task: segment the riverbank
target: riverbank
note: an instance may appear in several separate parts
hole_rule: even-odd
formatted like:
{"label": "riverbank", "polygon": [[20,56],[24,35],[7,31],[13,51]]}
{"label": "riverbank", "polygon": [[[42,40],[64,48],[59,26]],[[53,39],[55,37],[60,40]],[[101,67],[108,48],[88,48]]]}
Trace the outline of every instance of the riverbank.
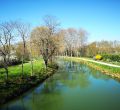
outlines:
{"label": "riverbank", "polygon": [[[109,66],[112,67],[116,67],[120,68],[120,65],[116,65],[108,62],[99,61],[90,59],[84,58],[78,58],[85,61],[87,61],[97,63],[103,65]],[[77,58],[77,57],[76,56],[76,58]]]}
{"label": "riverbank", "polygon": [[90,60],[84,58],[82,59],[83,58],[73,57],[62,57],[66,60],[70,60],[69,61],[71,60],[77,62],[83,63],[97,70],[101,71],[101,72],[106,74],[114,78],[116,78],[120,79],[120,67],[116,65],[117,66],[110,64],[105,63],[101,62],[103,63],[99,62]]}
{"label": "riverbank", "polygon": [[[36,86],[41,83],[52,75],[54,74],[58,67],[56,64],[55,64],[51,66],[50,64],[46,70],[42,60],[38,61],[35,61],[34,66],[34,76],[31,76],[30,73],[31,73],[30,70],[28,70],[27,66],[31,66],[30,65],[29,63],[25,64],[25,72],[29,72],[25,74],[24,78],[21,78],[20,75],[19,71],[15,68],[17,68],[22,65],[13,67],[9,67],[9,71],[10,70],[14,68],[15,71],[13,71],[13,74],[12,71],[10,71],[12,74],[9,75],[9,82],[6,86],[6,84],[2,82],[0,82],[0,105],[4,104],[11,100],[12,100],[18,97],[32,88]],[[0,75],[2,76],[0,80],[2,81],[3,80],[2,77],[4,76]],[[3,71],[1,68],[0,71]]]}

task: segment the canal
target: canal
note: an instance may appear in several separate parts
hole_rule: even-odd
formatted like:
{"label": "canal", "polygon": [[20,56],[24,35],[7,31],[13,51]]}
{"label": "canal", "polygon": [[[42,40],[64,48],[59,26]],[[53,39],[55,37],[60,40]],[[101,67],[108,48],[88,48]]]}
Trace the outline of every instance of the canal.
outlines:
{"label": "canal", "polygon": [[120,82],[104,74],[99,71],[94,70],[83,64],[77,63],[70,61],[59,61],[58,63],[60,67],[58,71],[52,76],[45,81],[45,82],[41,84],[37,87],[33,89],[16,99],[4,105],[0,110],[120,110]]}

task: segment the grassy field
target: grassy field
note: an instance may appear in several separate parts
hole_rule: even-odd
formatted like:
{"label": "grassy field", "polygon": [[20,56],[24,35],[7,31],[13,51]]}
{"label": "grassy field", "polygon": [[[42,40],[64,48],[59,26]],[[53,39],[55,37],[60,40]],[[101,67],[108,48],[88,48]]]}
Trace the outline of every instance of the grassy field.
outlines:
{"label": "grassy field", "polygon": [[83,63],[93,68],[102,72],[115,78],[119,78],[120,80],[120,68],[116,67],[112,67],[105,65],[99,64],[94,62],[86,61],[79,59],[76,57],[64,57],[65,61],[66,60],[72,61],[71,60],[75,62]]}
{"label": "grassy field", "polygon": [[[17,77],[21,76],[22,70],[22,69],[21,65],[18,65],[14,66],[10,66],[8,69],[9,73],[9,77],[11,80],[11,77],[15,77],[19,76]],[[43,60],[44,59],[40,59],[38,60],[34,60],[33,63],[33,68],[34,74],[37,74],[41,72],[44,67],[45,69],[45,66]],[[26,76],[30,76],[31,74],[31,64],[29,61],[28,63],[24,63],[24,75]],[[4,68],[0,68],[0,79],[3,80],[4,79],[6,74],[5,75],[5,71]]]}

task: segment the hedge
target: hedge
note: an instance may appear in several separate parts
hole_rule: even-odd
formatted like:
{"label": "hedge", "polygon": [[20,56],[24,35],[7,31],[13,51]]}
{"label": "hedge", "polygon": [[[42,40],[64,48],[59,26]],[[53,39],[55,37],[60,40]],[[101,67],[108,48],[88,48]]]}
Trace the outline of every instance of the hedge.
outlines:
{"label": "hedge", "polygon": [[114,54],[104,54],[103,56],[102,54],[102,59],[105,61],[111,61],[112,63],[112,61],[116,62],[120,62],[120,55],[116,54],[118,55]]}

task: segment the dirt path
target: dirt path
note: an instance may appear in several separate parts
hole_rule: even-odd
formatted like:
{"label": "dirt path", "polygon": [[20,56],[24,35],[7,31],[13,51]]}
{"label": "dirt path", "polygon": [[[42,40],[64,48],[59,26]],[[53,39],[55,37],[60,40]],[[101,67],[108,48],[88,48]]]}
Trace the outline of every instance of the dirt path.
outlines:
{"label": "dirt path", "polygon": [[83,58],[76,58],[78,59],[87,61],[92,62],[94,62],[100,64],[109,66],[113,67],[117,67],[120,68],[120,66],[118,65],[111,64],[99,61],[96,61]]}

